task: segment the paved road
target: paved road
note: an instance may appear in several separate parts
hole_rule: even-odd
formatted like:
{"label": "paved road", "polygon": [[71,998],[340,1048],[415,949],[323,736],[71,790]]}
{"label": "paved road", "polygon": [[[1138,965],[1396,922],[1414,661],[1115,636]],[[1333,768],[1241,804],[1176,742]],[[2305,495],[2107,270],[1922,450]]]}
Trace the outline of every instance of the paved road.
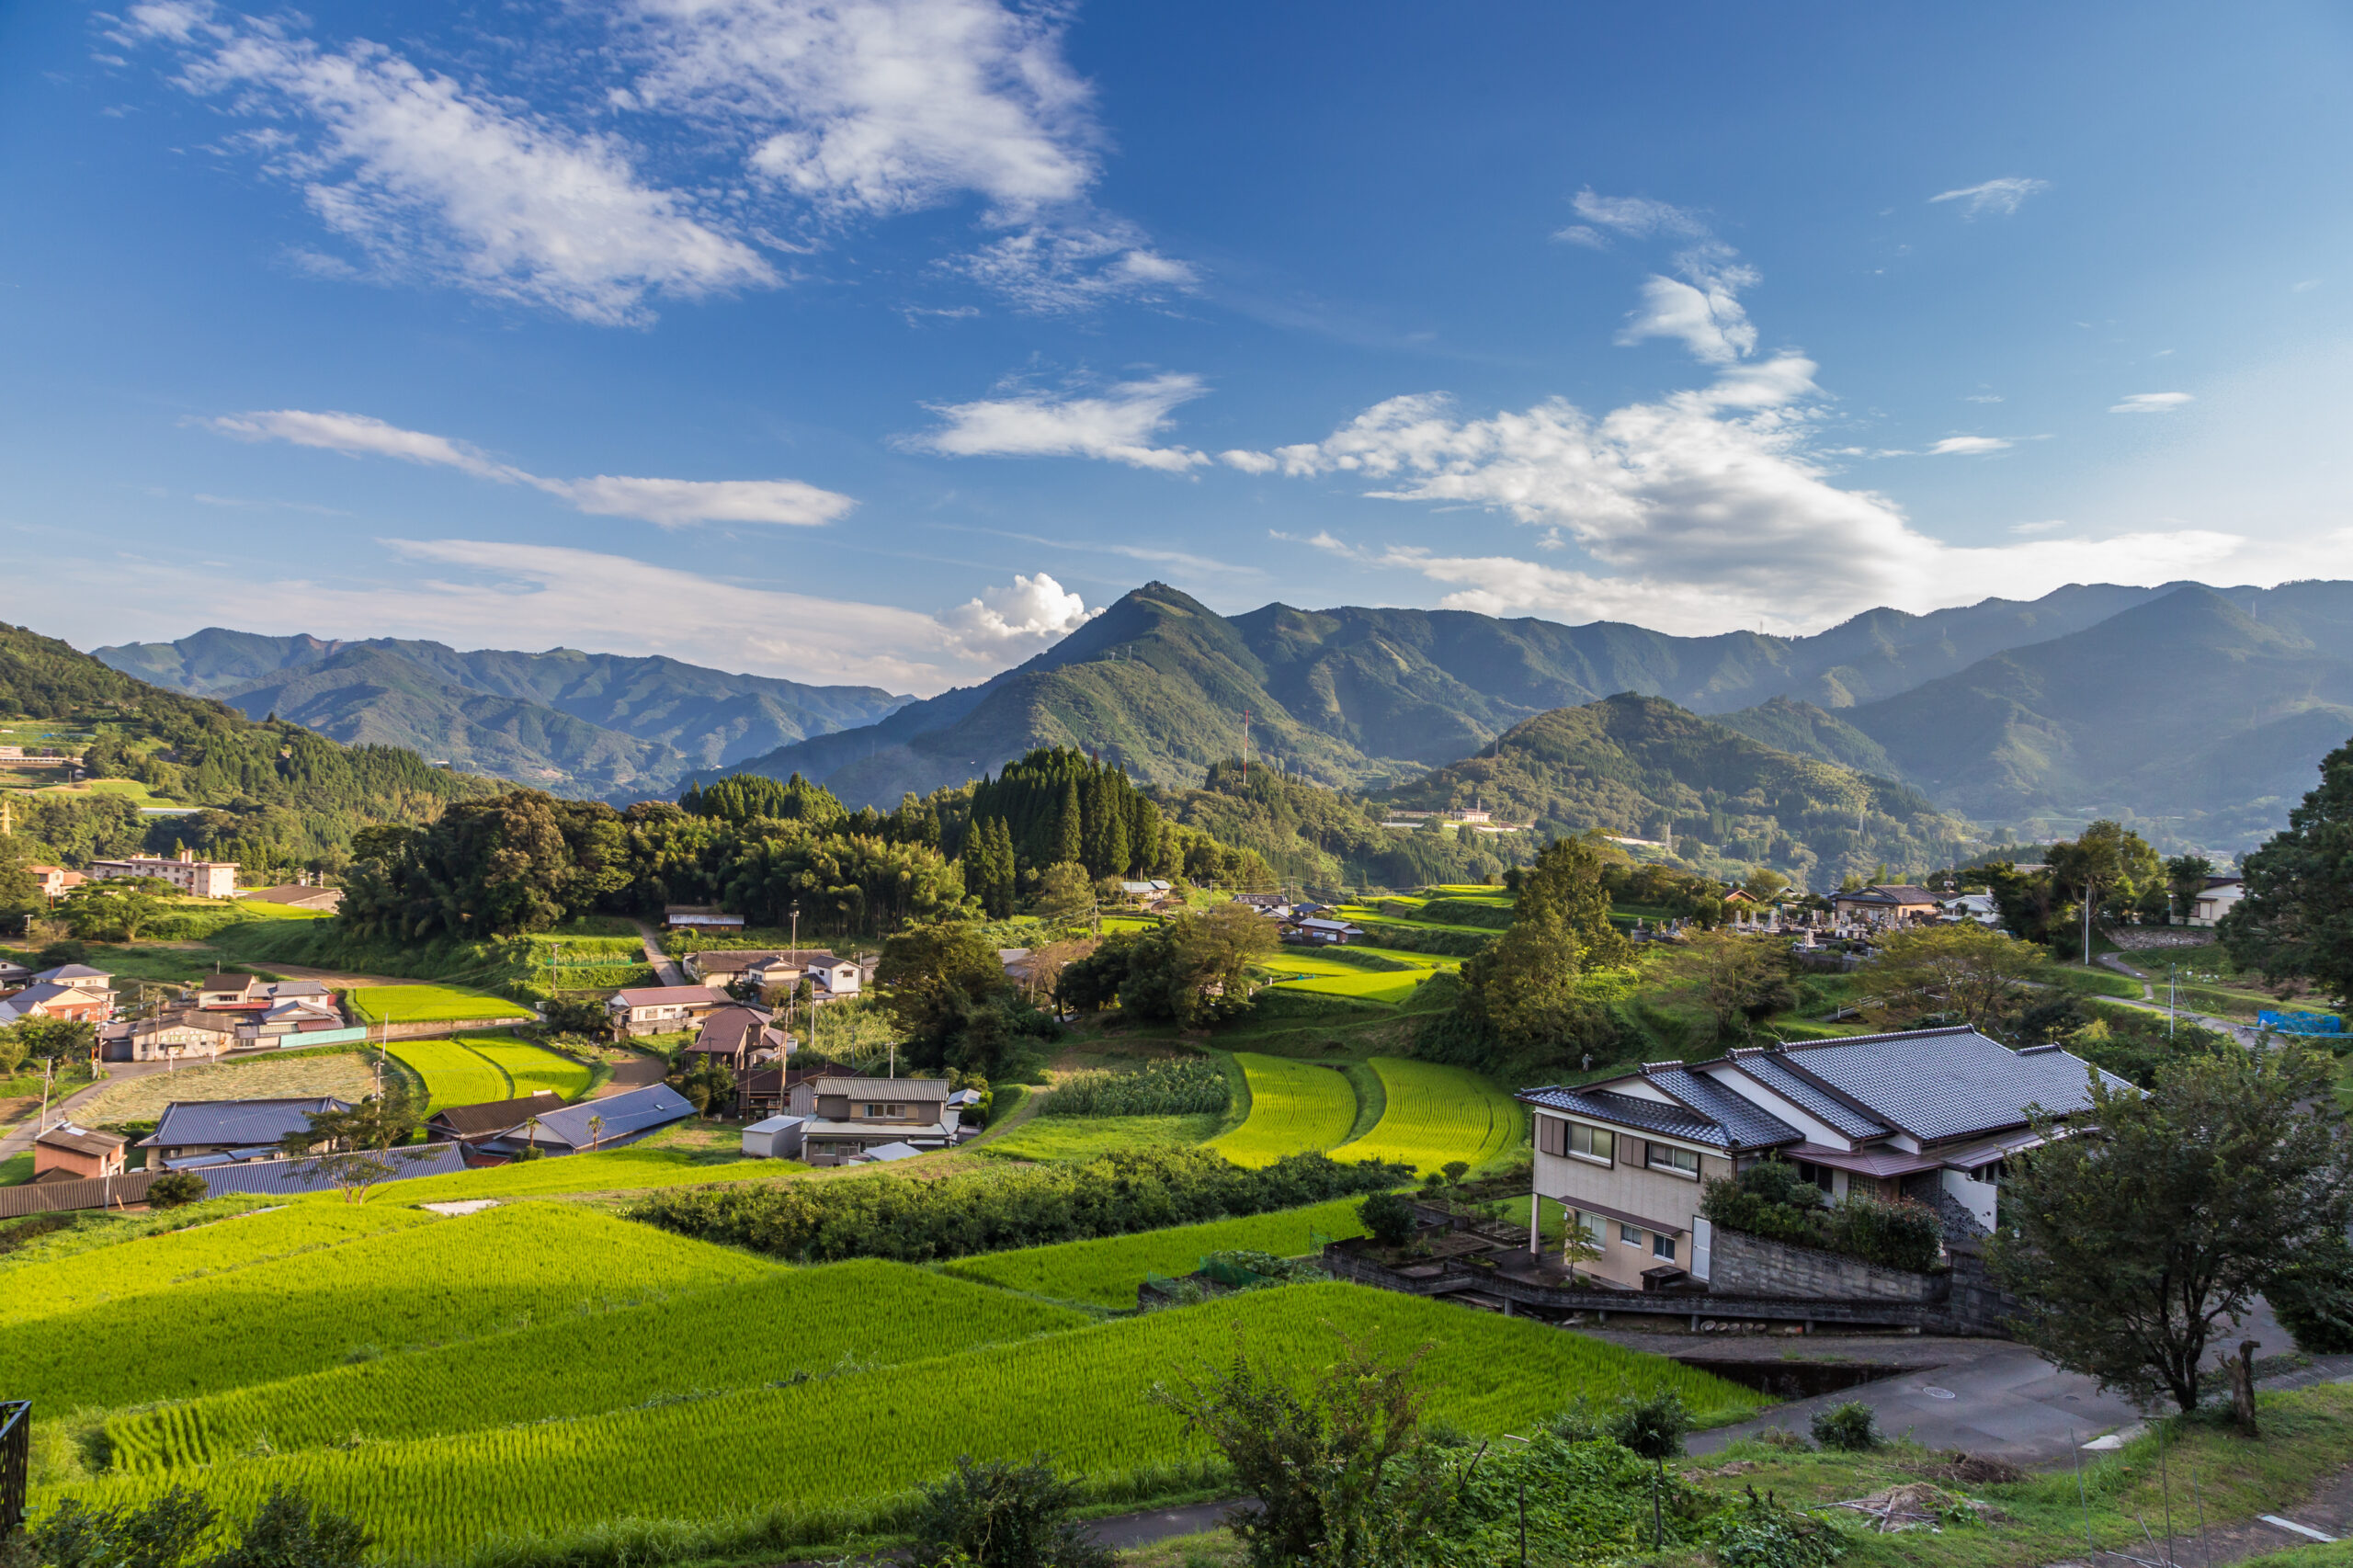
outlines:
{"label": "paved road", "polygon": [[[49,1108],[48,1125],[70,1119],[73,1108],[116,1082],[141,1077],[168,1070],[172,1064],[166,1062],[106,1063],[106,1075],[61,1100],[52,1101]],[[8,1158],[31,1149],[40,1131],[39,1108],[0,1137],[0,1159]]]}
{"label": "paved road", "polygon": [[2256,1029],[2244,1022],[2225,1017],[2199,1013],[2178,1006],[2169,1010],[2164,1001],[2158,998],[2152,975],[2134,967],[2117,952],[2097,955],[2096,962],[2142,984],[2144,998],[2136,1001],[2129,998],[2109,998],[2106,999],[2165,1016],[2170,1011],[2174,1017],[2224,1033],[2250,1047],[2256,1042]]}
{"label": "paved road", "polygon": [[685,985],[691,983],[675,960],[664,952],[660,946],[659,935],[651,925],[642,920],[632,920],[642,937],[644,953],[663,985]]}

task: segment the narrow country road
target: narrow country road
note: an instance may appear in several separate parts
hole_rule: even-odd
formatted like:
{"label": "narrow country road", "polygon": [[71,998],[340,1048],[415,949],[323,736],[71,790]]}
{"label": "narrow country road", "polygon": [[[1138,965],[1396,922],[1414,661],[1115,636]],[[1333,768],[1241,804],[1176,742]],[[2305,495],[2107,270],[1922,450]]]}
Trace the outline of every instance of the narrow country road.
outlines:
{"label": "narrow country road", "polygon": [[666,986],[686,985],[689,983],[683,971],[660,947],[659,934],[644,920],[632,920],[642,937],[643,950],[660,983]]}
{"label": "narrow country road", "polygon": [[2182,1019],[2222,1032],[2247,1046],[2255,1045],[2257,1032],[2252,1026],[2226,1017],[2195,1012],[2177,1006],[2170,1009],[2158,995],[2151,976],[2129,963],[2120,954],[2113,952],[2097,955],[2097,963],[2141,984],[2144,997],[2141,1000],[2110,996],[2108,1000]]}

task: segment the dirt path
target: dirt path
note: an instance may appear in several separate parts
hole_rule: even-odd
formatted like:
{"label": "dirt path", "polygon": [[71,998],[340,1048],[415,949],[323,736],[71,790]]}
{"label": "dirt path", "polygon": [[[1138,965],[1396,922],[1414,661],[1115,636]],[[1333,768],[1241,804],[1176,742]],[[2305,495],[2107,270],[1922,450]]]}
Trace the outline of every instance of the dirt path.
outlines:
{"label": "dirt path", "polygon": [[660,947],[658,934],[651,925],[642,920],[632,920],[642,937],[644,953],[661,983],[666,986],[685,985],[689,983],[684,971]]}

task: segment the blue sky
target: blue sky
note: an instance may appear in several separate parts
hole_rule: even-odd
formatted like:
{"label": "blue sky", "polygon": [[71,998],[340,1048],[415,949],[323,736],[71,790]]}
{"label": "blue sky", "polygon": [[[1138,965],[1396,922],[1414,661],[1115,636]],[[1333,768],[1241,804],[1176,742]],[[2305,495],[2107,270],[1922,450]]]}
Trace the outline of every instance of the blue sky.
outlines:
{"label": "blue sky", "polygon": [[0,615],[87,646],[205,627],[663,653],[735,669],[931,692],[1025,658],[1142,580],[1165,578],[1219,608],[1393,603],[1706,631],[1813,631],[1879,603],[1917,610],[2087,580],[2251,582],[2353,574],[2348,193],[2353,23],[2325,6],[2069,7],[1005,6],[987,0],[682,0],[276,10],[154,0],[123,8],[0,7],[0,523],[11,543]]}

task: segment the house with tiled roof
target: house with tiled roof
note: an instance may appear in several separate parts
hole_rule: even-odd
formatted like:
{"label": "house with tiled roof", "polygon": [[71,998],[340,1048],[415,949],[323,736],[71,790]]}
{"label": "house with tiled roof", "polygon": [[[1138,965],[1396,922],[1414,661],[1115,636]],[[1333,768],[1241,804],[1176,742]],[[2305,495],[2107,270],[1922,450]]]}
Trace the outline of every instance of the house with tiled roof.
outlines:
{"label": "house with tiled roof", "polygon": [[1934,920],[1942,913],[1938,895],[1927,888],[1907,884],[1872,884],[1858,890],[1841,891],[1828,900],[1838,920],[1881,927],[1891,927]]}
{"label": "house with tiled roof", "polygon": [[[1561,1202],[1604,1250],[1586,1271],[1606,1281],[1639,1288],[1644,1270],[1676,1266],[1706,1281],[1712,1237],[1699,1209],[1706,1181],[1727,1178],[1760,1158],[1788,1159],[1830,1199],[1912,1198],[1990,1232],[1995,1223],[2004,1158],[2040,1141],[2031,1124],[2037,1113],[2063,1119],[2089,1105],[2090,1065],[2053,1045],[2015,1051],[1965,1026],[1737,1050],[1711,1061],[1646,1062],[1639,1071],[1581,1086],[1532,1088],[1518,1095],[1536,1120],[1535,1195]],[[2120,1078],[2100,1074],[2111,1087],[2128,1087]]]}

